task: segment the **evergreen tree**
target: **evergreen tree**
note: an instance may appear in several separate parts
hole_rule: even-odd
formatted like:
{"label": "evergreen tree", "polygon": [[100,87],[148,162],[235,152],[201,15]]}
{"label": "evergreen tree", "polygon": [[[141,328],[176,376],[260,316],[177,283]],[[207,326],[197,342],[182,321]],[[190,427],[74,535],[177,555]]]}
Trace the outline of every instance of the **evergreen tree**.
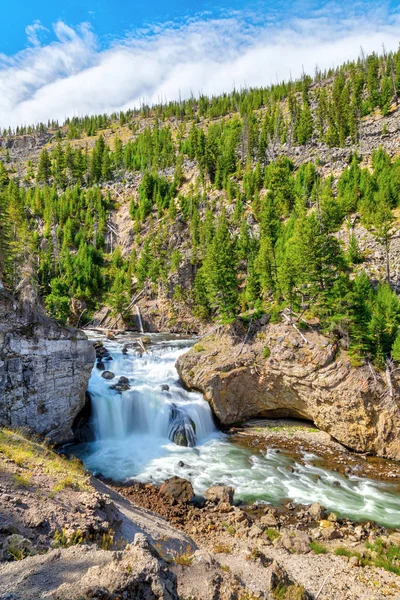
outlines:
{"label": "evergreen tree", "polygon": [[374,228],[373,233],[378,243],[382,245],[385,251],[386,259],[386,278],[388,283],[390,283],[390,266],[389,255],[391,240],[394,234],[393,225],[394,217],[392,212],[386,201],[382,199],[379,203],[374,214],[373,221]]}
{"label": "evergreen tree", "polygon": [[236,273],[236,263],[234,249],[229,230],[225,212],[223,212],[219,220],[215,235],[207,250],[203,266],[203,271],[209,303],[218,315],[228,319],[233,317],[236,312],[238,297],[238,293]]}
{"label": "evergreen tree", "polygon": [[45,149],[43,149],[40,155],[38,169],[36,178],[38,182],[48,184],[51,174],[51,160],[48,151]]}

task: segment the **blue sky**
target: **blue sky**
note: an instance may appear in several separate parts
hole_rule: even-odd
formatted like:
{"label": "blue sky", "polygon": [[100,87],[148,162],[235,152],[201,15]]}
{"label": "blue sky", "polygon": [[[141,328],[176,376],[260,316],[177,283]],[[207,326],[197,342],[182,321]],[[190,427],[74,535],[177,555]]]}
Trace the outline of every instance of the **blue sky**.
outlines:
{"label": "blue sky", "polygon": [[122,0],[65,0],[61,2],[45,0],[5,2],[2,8],[3,26],[0,38],[0,126],[34,123],[52,118],[62,121],[68,116],[113,111],[137,106],[142,102],[159,102],[201,93],[212,94],[230,90],[234,87],[267,85],[271,82],[298,76],[304,70],[312,74],[316,66],[327,68],[358,56],[361,45],[366,52],[381,51],[383,43],[387,49],[398,49],[400,29],[399,2],[364,0],[353,2],[310,0],[291,1],[259,0],[218,0],[217,4],[206,1],[180,0],[141,2]]}
{"label": "blue sky", "polygon": [[116,37],[123,37],[128,33],[147,24],[162,23],[168,21],[181,22],[196,15],[202,14],[206,17],[225,15],[232,11],[258,11],[261,17],[288,18],[294,14],[302,15],[322,5],[321,1],[307,0],[299,2],[283,1],[247,2],[243,0],[219,0],[215,2],[200,0],[172,0],[168,2],[164,0],[154,0],[150,2],[126,0],[66,0],[61,2],[46,0],[21,0],[17,2],[7,2],[2,11],[4,18],[3,22],[8,24],[3,29],[0,41],[0,53],[13,54],[27,45],[26,27],[38,20],[49,31],[43,32],[42,39],[47,41],[54,40],[52,24],[60,20],[74,27],[87,20],[96,32],[103,47]]}

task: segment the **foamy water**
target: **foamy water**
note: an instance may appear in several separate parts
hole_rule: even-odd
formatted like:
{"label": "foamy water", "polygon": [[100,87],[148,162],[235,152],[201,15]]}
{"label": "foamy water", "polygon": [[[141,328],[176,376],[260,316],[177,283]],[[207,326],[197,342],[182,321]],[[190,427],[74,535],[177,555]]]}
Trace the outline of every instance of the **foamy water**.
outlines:
{"label": "foamy water", "polygon": [[[215,483],[234,486],[236,498],[247,502],[256,501],[276,504],[285,499],[304,504],[319,502],[328,509],[354,520],[372,520],[390,527],[400,527],[400,497],[394,486],[366,478],[346,477],[317,465],[317,457],[310,454],[303,454],[302,465],[281,452],[271,449],[264,453],[247,449],[233,444],[227,436],[218,431],[214,423],[209,405],[199,393],[188,392],[180,385],[175,363],[178,357],[190,348],[191,342],[187,340],[171,340],[159,335],[152,335],[152,342],[147,353],[140,356],[131,349],[127,355],[121,354],[125,341],[104,341],[114,360],[104,364],[117,376],[108,382],[101,375],[101,371],[95,367],[89,385],[93,410],[93,426],[96,436],[96,441],[78,446],[73,450],[84,460],[88,470],[116,480],[135,480],[158,483],[174,475],[191,480],[196,493],[201,494],[206,488]],[[178,413],[194,425],[196,447],[179,446],[171,441],[171,415]],[[131,389],[121,393],[109,389],[121,375],[129,379]],[[168,392],[161,389],[162,384],[170,386]]]}

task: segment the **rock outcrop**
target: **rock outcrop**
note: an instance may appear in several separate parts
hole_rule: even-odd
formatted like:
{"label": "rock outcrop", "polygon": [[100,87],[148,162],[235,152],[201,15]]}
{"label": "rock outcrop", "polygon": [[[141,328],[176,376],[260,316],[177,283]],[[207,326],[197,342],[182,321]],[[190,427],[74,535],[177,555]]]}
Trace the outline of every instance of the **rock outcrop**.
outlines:
{"label": "rock outcrop", "polygon": [[0,588],[1,597],[16,600],[37,600],[41,598],[57,598],[61,600],[100,598],[104,600],[113,600],[117,598],[134,598],[146,600],[177,600],[176,577],[168,568],[167,564],[160,558],[142,534],[137,534],[134,542],[118,553],[103,550],[93,546],[77,546],[53,550],[45,555],[40,555],[0,566],[1,579]]}
{"label": "rock outcrop", "polygon": [[85,393],[95,357],[93,346],[82,332],[61,326],[38,312],[33,304],[21,293],[21,302],[17,306],[10,294],[0,288],[0,426],[27,427],[40,434],[47,435],[52,441],[60,443],[71,439],[73,421],[85,404]]}
{"label": "rock outcrop", "polygon": [[400,459],[400,397],[399,378],[392,377],[393,394],[390,393],[385,374],[377,372],[368,364],[358,367],[353,367],[346,352],[315,329],[311,329],[305,333],[305,339],[289,324],[271,324],[254,328],[252,337],[243,345],[248,327],[239,321],[233,325],[205,338],[189,352],[178,359],[177,368],[181,378],[187,387],[200,390],[210,404],[216,416],[223,425],[238,423],[254,417],[276,418],[281,417],[292,417],[310,420],[337,440],[351,449],[393,459]]}

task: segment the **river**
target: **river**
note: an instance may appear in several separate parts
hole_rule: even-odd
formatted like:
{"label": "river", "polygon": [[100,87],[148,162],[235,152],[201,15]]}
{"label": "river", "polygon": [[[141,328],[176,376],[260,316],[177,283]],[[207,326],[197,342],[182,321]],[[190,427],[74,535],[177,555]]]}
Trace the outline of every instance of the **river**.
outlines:
{"label": "river", "polygon": [[[73,452],[81,458],[90,471],[118,481],[134,480],[144,482],[160,483],[174,474],[190,480],[197,494],[202,494],[206,488],[215,483],[230,485],[235,488],[235,498],[247,502],[264,502],[276,504],[288,499],[301,504],[321,503],[326,508],[356,521],[373,520],[388,527],[400,527],[400,497],[395,486],[384,482],[357,476],[345,477],[334,471],[320,467],[316,456],[304,453],[300,462],[273,448],[264,452],[245,448],[234,443],[215,426],[209,405],[199,393],[189,392],[181,386],[175,366],[176,359],[191,347],[192,341],[159,334],[150,334],[151,343],[142,355],[132,348],[124,355],[123,348],[131,339],[126,335],[114,340],[104,340],[104,344],[112,356],[112,360],[105,362],[105,367],[115,374],[115,378],[107,380],[102,377],[103,371],[95,366],[89,384],[92,401],[92,427],[95,434],[95,441],[73,447]],[[121,393],[111,388],[122,375],[129,380],[130,389]],[[193,447],[179,446],[171,440],[183,435]]]}

